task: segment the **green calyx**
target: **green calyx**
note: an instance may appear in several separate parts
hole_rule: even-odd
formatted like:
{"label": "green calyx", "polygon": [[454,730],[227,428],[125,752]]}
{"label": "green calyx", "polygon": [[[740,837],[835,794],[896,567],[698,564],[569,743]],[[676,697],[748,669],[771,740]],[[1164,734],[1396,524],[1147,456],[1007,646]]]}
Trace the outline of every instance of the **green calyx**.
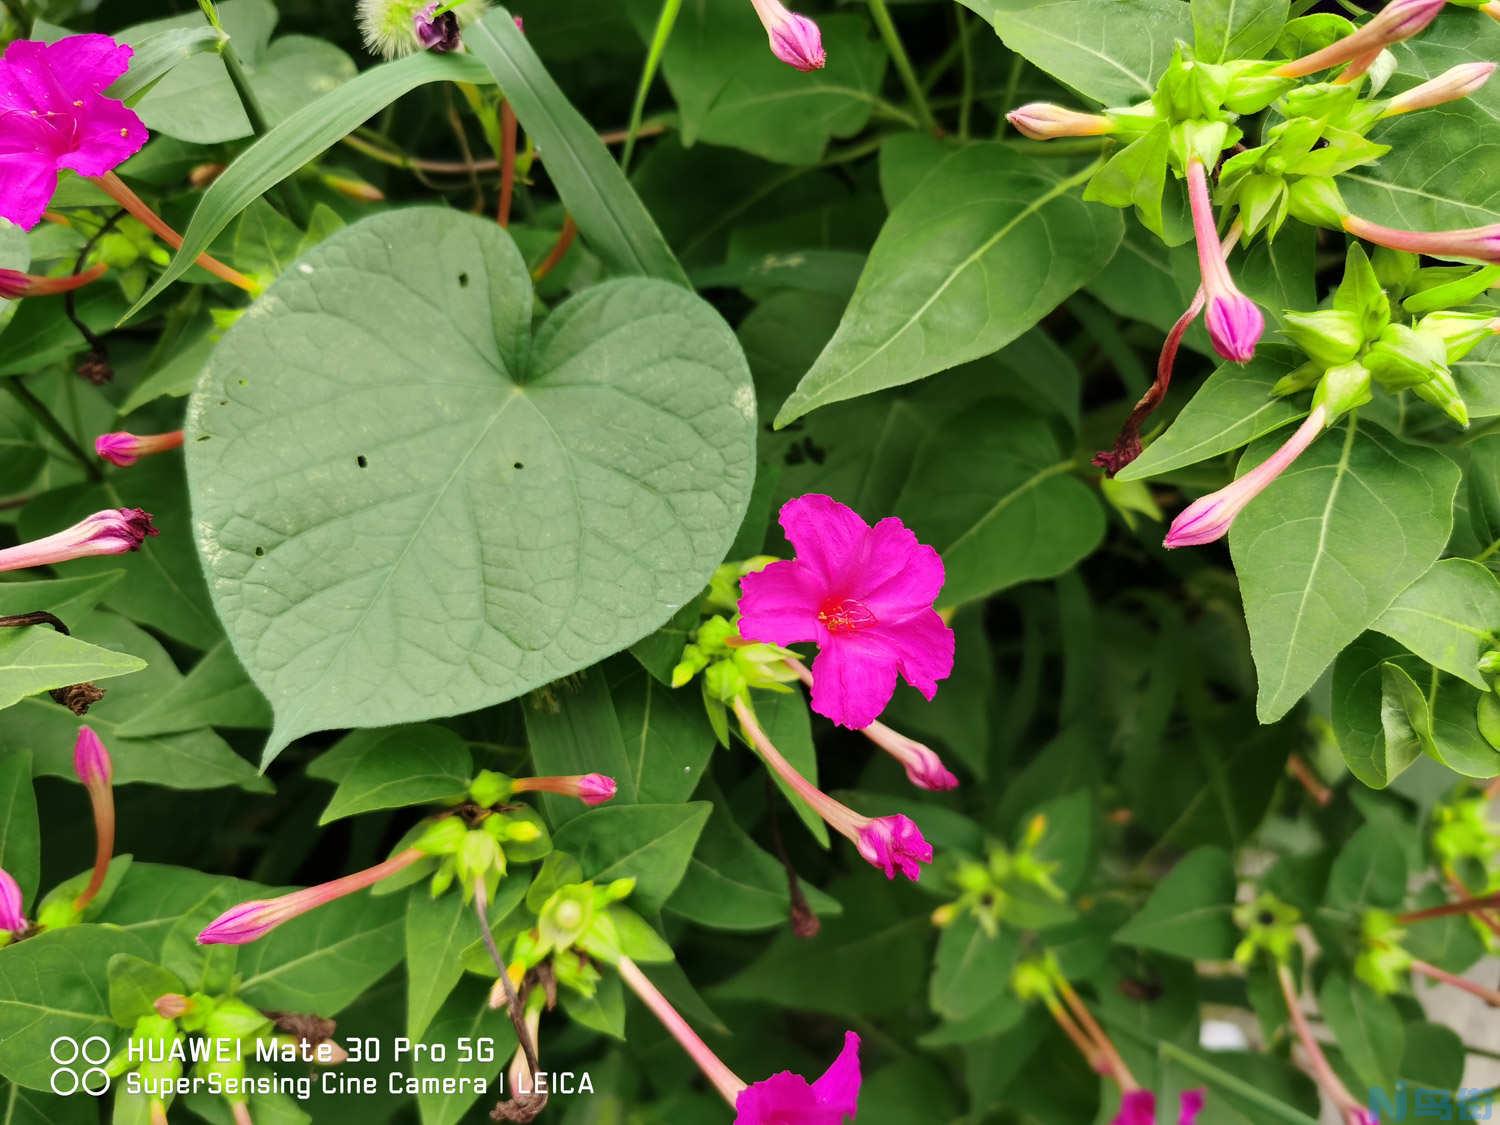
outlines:
{"label": "green calyx", "polygon": [[485,769],[479,772],[470,783],[468,790],[469,797],[475,804],[488,808],[501,804],[510,799],[514,791],[514,780],[509,775]]}
{"label": "green calyx", "polygon": [[1355,961],[1354,970],[1358,978],[1382,995],[1389,995],[1400,990],[1414,959],[1400,944],[1404,933],[1392,915],[1380,910],[1369,910],[1361,918],[1361,949]]}
{"label": "green calyx", "polygon": [[1255,900],[1237,905],[1233,913],[1234,922],[1243,930],[1245,935],[1234,952],[1233,959],[1241,965],[1250,965],[1262,952],[1277,964],[1289,964],[1297,945],[1297,927],[1301,917],[1299,910],[1267,892],[1262,892]]}

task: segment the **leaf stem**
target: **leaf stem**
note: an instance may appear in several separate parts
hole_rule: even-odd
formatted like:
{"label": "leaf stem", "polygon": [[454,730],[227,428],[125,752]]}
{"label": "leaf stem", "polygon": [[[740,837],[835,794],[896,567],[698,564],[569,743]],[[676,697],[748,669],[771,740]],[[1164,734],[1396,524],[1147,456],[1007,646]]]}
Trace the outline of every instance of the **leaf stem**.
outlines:
{"label": "leaf stem", "polygon": [[961,74],[961,99],[959,107],[958,126],[959,138],[965,140],[969,139],[972,110],[975,98],[975,77],[973,53],[970,35],[970,21],[969,12],[959,4],[955,9],[958,26],[958,38],[961,50],[962,67]]}
{"label": "leaf stem", "polygon": [[620,160],[621,170],[628,173],[636,142],[640,135],[640,129],[646,101],[656,73],[680,12],[682,0],[663,0],[646,58],[643,65],[625,134],[624,146]]}
{"label": "leaf stem", "polygon": [[25,385],[20,375],[4,379],[6,388],[69,454],[77,460],[91,480],[98,481],[103,479],[102,471],[95,458],[90,457],[74,437],[62,424],[48,406]]}
{"label": "leaf stem", "polygon": [[867,0],[873,18],[891,56],[899,76],[911,99],[913,109],[923,128],[935,134],[941,132],[890,14],[885,0]]}

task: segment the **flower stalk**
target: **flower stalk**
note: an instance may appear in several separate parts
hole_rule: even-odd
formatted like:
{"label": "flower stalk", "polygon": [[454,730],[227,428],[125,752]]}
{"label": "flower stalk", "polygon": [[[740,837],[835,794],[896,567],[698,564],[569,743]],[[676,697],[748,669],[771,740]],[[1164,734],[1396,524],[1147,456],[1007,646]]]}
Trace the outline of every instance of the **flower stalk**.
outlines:
{"label": "flower stalk", "polygon": [[[115,172],[110,171],[91,180],[134,218],[141,222],[160,239],[175,249],[181,249],[183,238],[164,221],[120,179]],[[253,295],[259,295],[262,288],[249,278],[204,252],[195,259],[197,264],[215,276]]]}
{"label": "flower stalk", "polygon": [[1290,968],[1284,963],[1278,962],[1276,966],[1277,977],[1296,1036],[1307,1058],[1312,1075],[1318,1085],[1333,1102],[1347,1125],[1364,1125],[1368,1120],[1367,1110],[1354,1097],[1331,1067],[1302,1009]]}
{"label": "flower stalk", "polygon": [[1431,232],[1421,232],[1389,227],[1349,214],[1342,219],[1344,229],[1357,237],[1387,248],[1446,259],[1472,261],[1490,265],[1500,264],[1500,224]]}
{"label": "flower stalk", "polygon": [[717,1091],[731,1107],[735,1106],[740,1095],[749,1085],[731,1070],[698,1035],[633,961],[622,954],[615,966],[624,982],[656,1017],[704,1074]]}

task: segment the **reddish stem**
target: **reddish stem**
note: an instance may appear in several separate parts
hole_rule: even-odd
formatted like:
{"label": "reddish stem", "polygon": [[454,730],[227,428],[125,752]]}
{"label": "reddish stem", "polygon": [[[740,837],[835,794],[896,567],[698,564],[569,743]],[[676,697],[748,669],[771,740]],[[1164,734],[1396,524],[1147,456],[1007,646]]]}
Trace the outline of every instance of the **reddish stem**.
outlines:
{"label": "reddish stem", "polygon": [[565,215],[563,227],[556,242],[545,260],[532,271],[533,281],[539,281],[546,277],[562,260],[574,242],[578,232],[577,226],[571,215]]}
{"label": "reddish stem", "polygon": [[[181,249],[183,238],[168,225],[112,171],[92,180],[132,216],[144,224],[159,238],[175,249]],[[213,275],[252,294],[258,294],[259,288],[251,279],[205,253],[199,255],[195,262]]]}
{"label": "reddish stem", "polygon": [[514,189],[518,123],[513,109],[508,101],[501,105],[501,182],[498,212],[498,223],[503,227],[509,227]]}

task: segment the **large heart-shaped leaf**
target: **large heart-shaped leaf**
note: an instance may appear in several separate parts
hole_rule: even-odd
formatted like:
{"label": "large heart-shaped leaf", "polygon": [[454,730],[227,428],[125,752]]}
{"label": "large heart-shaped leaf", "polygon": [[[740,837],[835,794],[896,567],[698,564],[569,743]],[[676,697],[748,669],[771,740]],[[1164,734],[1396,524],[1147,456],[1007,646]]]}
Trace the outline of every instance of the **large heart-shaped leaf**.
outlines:
{"label": "large heart-shaped leaf", "polygon": [[464,712],[505,700],[595,662],[652,632],[701,589],[732,540],[747,504],[753,473],[755,403],[744,356],[728,327],[704,302],[677,286],[639,278],[593,287],[555,310],[532,340],[532,286],[519,251],[495,224],[447,210],[419,208],[380,215],[344,229],[311,251],[224,336],[190,405],[188,448],[197,540],[214,603],[240,659],[277,713],[267,758],[300,734],[326,728],[375,726]]}

